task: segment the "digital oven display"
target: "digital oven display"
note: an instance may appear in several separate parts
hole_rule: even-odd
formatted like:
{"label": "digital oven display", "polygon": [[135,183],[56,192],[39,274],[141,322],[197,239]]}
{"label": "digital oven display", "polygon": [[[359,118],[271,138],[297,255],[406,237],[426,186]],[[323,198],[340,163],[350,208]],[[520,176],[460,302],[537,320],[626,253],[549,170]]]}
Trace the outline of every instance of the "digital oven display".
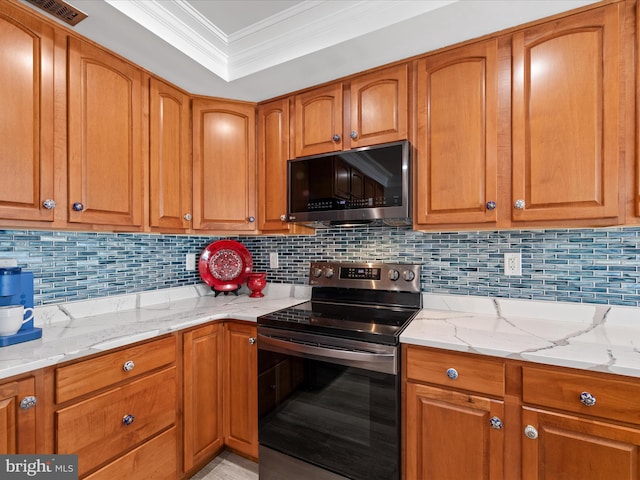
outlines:
{"label": "digital oven display", "polygon": [[340,268],[340,279],[352,279],[375,280],[380,280],[381,270],[380,268],[369,268],[351,267],[346,268]]}

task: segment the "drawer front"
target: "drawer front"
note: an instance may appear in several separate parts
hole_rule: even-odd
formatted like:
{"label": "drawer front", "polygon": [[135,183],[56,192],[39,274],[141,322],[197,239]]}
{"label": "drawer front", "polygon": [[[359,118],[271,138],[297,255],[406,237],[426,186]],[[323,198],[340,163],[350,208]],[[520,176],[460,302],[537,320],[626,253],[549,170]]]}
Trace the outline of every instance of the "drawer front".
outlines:
{"label": "drawer front", "polygon": [[114,384],[124,380],[131,379],[158,368],[175,362],[176,356],[176,338],[172,336],[94,358],[56,369],[55,380],[56,403],[61,403]]}
{"label": "drawer front", "polygon": [[406,345],[406,376],[408,381],[427,382],[451,388],[456,388],[503,397],[505,390],[505,369],[503,361],[490,359],[480,356],[470,356],[433,350],[421,347]]}
{"label": "drawer front", "polygon": [[177,437],[176,426],[166,431],[85,478],[85,480],[109,480],[131,478],[138,480],[148,479],[153,480],[175,480],[177,475],[176,466],[177,444]]}
{"label": "drawer front", "polygon": [[[175,423],[177,405],[176,400],[176,368],[173,367],[137,380],[94,397],[57,411],[55,415],[57,431],[56,453],[65,454],[78,454],[80,475],[88,471],[125,451]],[[128,425],[123,421],[126,415],[133,416],[133,422]]]}
{"label": "drawer front", "polygon": [[[523,366],[523,403],[532,404],[632,423],[640,424],[640,382],[621,380],[614,377],[610,379],[588,374],[549,370]],[[581,398],[582,393],[586,393],[584,403]]]}

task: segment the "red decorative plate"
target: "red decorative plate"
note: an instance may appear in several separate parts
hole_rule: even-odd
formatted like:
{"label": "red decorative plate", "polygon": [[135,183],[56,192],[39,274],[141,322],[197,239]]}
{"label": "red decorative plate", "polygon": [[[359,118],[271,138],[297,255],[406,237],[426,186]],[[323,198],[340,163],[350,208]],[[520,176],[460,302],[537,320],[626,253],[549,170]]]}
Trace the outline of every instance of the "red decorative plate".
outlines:
{"label": "red decorative plate", "polygon": [[248,251],[241,243],[230,240],[221,240],[209,244],[203,251],[200,257],[199,264],[199,273],[204,282],[215,290],[224,292],[237,290],[245,280],[247,275],[252,271],[253,263],[251,254]]}

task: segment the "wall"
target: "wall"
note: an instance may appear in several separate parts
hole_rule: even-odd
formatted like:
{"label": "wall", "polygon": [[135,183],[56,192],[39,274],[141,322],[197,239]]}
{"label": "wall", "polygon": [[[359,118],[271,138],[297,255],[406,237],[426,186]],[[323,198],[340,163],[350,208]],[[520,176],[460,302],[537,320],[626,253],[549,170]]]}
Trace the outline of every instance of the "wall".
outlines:
{"label": "wall", "polygon": [[[422,265],[422,290],[428,292],[623,305],[640,306],[640,228],[619,228],[566,230],[435,233],[416,232],[404,227],[320,229],[314,236],[253,236],[231,237],[245,245],[254,257],[254,271],[267,271],[269,282],[305,283],[310,260],[322,260],[418,263]],[[185,254],[191,252],[199,254],[209,243],[221,237],[164,235],[26,231],[0,231],[0,258],[16,258],[23,269],[34,272],[36,305],[47,304],[200,283],[198,272],[185,272]],[[503,254],[510,251],[522,251],[523,276],[509,277],[502,275]],[[278,251],[280,268],[273,270],[268,269],[269,252]]]}

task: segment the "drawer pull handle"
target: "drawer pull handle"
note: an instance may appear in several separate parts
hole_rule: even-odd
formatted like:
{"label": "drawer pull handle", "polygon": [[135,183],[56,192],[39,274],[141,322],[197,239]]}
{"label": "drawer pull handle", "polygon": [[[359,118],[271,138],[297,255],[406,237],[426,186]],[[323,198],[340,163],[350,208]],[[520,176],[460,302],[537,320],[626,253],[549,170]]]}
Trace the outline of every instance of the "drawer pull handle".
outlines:
{"label": "drawer pull handle", "polygon": [[447,377],[452,380],[456,380],[457,379],[459,375],[456,369],[454,368],[448,368],[446,372]]}
{"label": "drawer pull handle", "polygon": [[581,403],[588,407],[594,406],[596,403],[596,399],[593,395],[588,392],[582,392],[580,395],[580,399]]}
{"label": "drawer pull handle", "polygon": [[126,372],[132,371],[134,369],[135,365],[134,361],[128,360],[130,361],[126,361],[123,365],[123,370]]}
{"label": "drawer pull handle", "polygon": [[135,417],[132,415],[125,415],[122,420],[123,424],[127,426],[132,424],[134,421]]}
{"label": "drawer pull handle", "polygon": [[493,416],[490,420],[490,424],[491,428],[498,430],[502,429],[503,425],[503,424],[500,418],[496,416]]}
{"label": "drawer pull handle", "polygon": [[524,433],[527,438],[534,440],[538,437],[538,432],[536,428],[531,425],[527,425],[524,430]]}
{"label": "drawer pull handle", "polygon": [[37,400],[35,396],[25,396],[20,403],[20,408],[23,410],[27,410],[32,408],[36,406],[37,402]]}

